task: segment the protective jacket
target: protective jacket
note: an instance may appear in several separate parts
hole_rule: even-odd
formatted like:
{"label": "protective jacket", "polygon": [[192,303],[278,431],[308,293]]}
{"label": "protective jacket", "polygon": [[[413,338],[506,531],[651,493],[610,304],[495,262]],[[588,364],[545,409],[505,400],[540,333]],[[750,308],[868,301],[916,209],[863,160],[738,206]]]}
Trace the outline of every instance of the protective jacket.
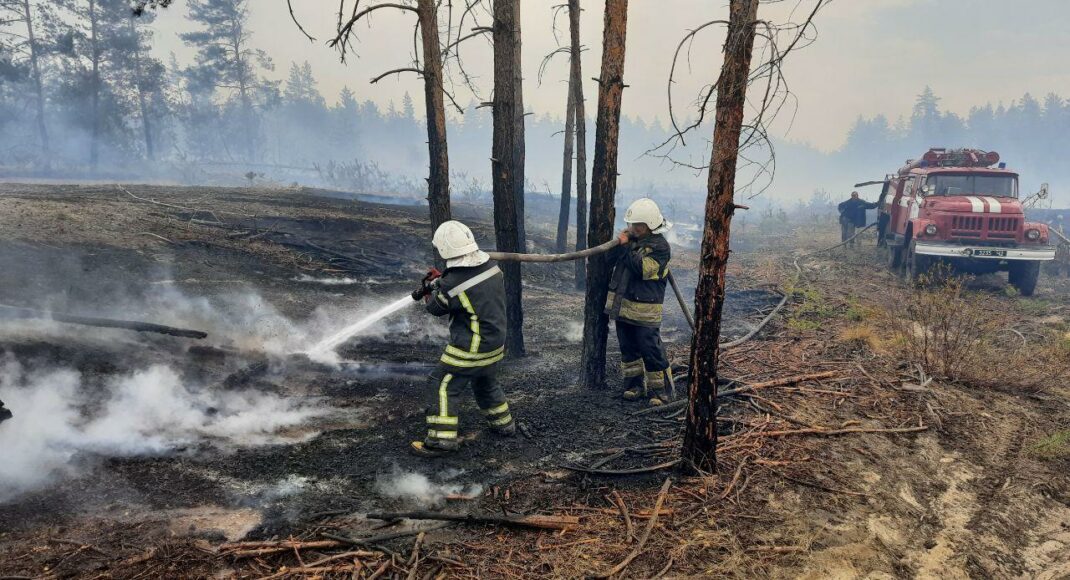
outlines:
{"label": "protective jacket", "polygon": [[432,291],[426,306],[427,311],[436,316],[448,315],[450,322],[450,340],[440,360],[448,366],[458,368],[471,368],[488,366],[503,359],[506,327],[504,277],[496,262],[492,260],[478,266],[447,268]]}
{"label": "protective jacket", "polygon": [[620,246],[611,251],[608,259],[614,264],[610,279],[606,308],[606,312],[612,319],[626,321],[636,325],[657,327],[661,325],[664,299],[671,255],[670,245],[662,234],[649,234],[625,246]]}
{"label": "protective jacket", "polygon": [[863,228],[866,224],[866,210],[877,208],[877,203],[868,202],[859,198],[851,198],[837,205],[840,213],[840,222]]}

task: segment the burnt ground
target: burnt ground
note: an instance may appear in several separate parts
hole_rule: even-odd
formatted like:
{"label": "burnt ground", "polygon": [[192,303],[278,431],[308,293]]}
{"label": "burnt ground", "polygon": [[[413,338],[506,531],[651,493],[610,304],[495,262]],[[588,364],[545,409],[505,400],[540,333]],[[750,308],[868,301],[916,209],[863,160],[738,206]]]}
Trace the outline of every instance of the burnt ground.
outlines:
{"label": "burnt ground", "polygon": [[[326,410],[263,446],[205,439],[156,453],[124,456],[81,449],[70,461],[77,469],[0,504],[0,576],[261,576],[300,562],[220,557],[216,547],[226,539],[318,538],[323,531],[374,535],[363,513],[427,505],[384,495],[382,484],[398,473],[416,473],[473,493],[473,499],[447,499],[446,510],[502,513],[569,513],[584,517],[582,526],[564,536],[474,528],[432,533],[423,574],[570,576],[611,568],[631,550],[610,491],[632,507],[639,530],[665,472],[620,478],[578,474],[564,468],[613,457],[603,468],[624,469],[669,460],[681,420],[670,412],[634,417],[637,406],[578,385],[579,341],[583,296],[572,289],[571,265],[525,267],[525,330],[529,356],[505,365],[501,378],[526,435],[504,440],[483,432],[472,404],[462,412],[463,451],[448,460],[420,460],[404,453],[409,440],[422,436],[427,374],[440,349],[442,330],[415,311],[402,313],[339,349],[348,362],[334,369],[293,354],[296,337],[322,336],[342,318],[406,293],[430,262],[424,209],[339,199],[334,192],[213,188],[3,185],[0,192],[0,300],[3,304],[202,328],[211,334],[205,341],[21,322],[0,330],[0,348],[27,368],[73,367],[81,372],[85,415],[95,413],[113,378],[153,364],[167,364],[189,383],[211,391],[270,393]],[[905,284],[871,265],[880,257],[866,249],[810,259],[791,305],[757,340],[725,353],[724,374],[746,382],[816,371],[837,370],[835,378],[770,390],[760,397],[725,401],[720,475],[679,480],[669,496],[669,508],[629,573],[807,577],[1016,576],[1058,578],[1070,574],[1070,455],[1034,452],[1039,442],[1070,427],[1066,383],[1023,389],[940,380],[922,385],[889,338],[878,313]],[[792,240],[749,238],[730,269],[730,296],[724,322],[727,338],[744,334],[780,297],[768,291],[788,278]],[[1070,283],[1044,279],[1038,299],[1008,297],[997,279],[973,284],[1002,309],[1020,309],[1039,337],[1070,330]],[[690,336],[677,306],[667,303],[666,341],[675,364],[685,363]],[[453,209],[489,246],[493,231],[483,208],[462,206]],[[676,271],[688,294],[694,278],[695,254],[678,250]],[[548,252],[553,240],[534,215],[532,250]],[[802,429],[886,430],[838,436],[787,433]],[[396,575],[416,574],[423,558],[382,568]],[[878,339],[871,341],[846,331],[870,325]],[[0,436],[17,437],[15,419],[0,426]],[[387,544],[407,553],[411,538]],[[362,574],[380,568],[372,556]]]}

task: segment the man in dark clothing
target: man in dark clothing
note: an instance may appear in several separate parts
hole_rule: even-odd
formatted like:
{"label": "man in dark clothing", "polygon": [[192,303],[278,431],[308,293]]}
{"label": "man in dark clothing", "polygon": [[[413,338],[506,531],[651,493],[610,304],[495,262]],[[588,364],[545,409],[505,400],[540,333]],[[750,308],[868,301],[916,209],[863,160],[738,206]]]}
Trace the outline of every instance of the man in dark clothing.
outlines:
{"label": "man in dark clothing", "polygon": [[510,437],[517,431],[506,398],[496,381],[499,363],[504,357],[506,324],[504,278],[497,264],[484,252],[480,251],[469,228],[460,222],[449,221],[442,224],[435,232],[433,244],[447,264],[445,272],[423,294],[427,311],[436,316],[449,316],[450,338],[437,368],[431,375],[430,386],[431,400],[426,411],[427,435],[423,441],[412,441],[411,451],[419,456],[436,457],[458,449],[458,408],[461,392],[468,387],[472,388],[478,406],[493,432]]}
{"label": "man in dark clothing", "polygon": [[625,221],[630,226],[619,235],[621,245],[613,250],[608,259],[614,266],[611,275],[605,312],[614,320],[621,353],[621,374],[625,384],[623,396],[627,401],[648,398],[652,405],[662,404],[659,394],[672,379],[671,369],[661,342],[660,329],[671,251],[670,246],[663,235],[673,225],[665,219],[654,201],[645,198],[636,201],[626,210]]}
{"label": "man in dark clothing", "polygon": [[866,210],[877,208],[877,203],[871,203],[860,199],[858,192],[856,191],[851,194],[850,199],[840,203],[838,207],[840,214],[839,220],[841,225],[841,242],[850,240],[849,245],[854,246],[856,242],[852,239],[856,233],[856,229],[866,225]]}

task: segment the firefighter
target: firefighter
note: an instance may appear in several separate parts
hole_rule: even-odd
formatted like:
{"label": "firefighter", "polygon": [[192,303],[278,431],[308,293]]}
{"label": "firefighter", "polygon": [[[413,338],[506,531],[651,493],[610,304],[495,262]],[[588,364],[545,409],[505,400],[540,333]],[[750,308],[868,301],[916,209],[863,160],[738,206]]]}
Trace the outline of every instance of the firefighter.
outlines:
{"label": "firefighter", "polygon": [[663,235],[672,227],[653,200],[645,198],[633,202],[627,210],[624,219],[629,226],[619,234],[620,246],[610,252],[608,259],[613,266],[605,312],[614,320],[621,353],[621,373],[624,383],[623,399],[628,400],[648,399],[651,405],[662,405],[659,394],[672,379],[671,370],[661,342],[660,329],[671,252],[669,244]]}
{"label": "firefighter", "polygon": [[840,214],[839,219],[841,226],[841,243],[850,240],[849,245],[854,246],[856,242],[852,239],[856,233],[856,229],[866,225],[866,210],[877,208],[877,203],[866,202],[860,198],[858,192],[855,191],[851,193],[850,199],[840,203],[838,209]]}
{"label": "firefighter", "polygon": [[427,435],[424,440],[411,442],[411,451],[418,456],[438,457],[458,450],[459,410],[460,394],[469,386],[473,391],[477,405],[492,431],[504,436],[514,436],[516,428],[506,397],[496,382],[499,364],[505,355],[506,322],[504,278],[499,266],[484,252],[480,250],[470,229],[458,221],[447,221],[438,227],[433,236],[433,245],[447,266],[443,274],[415,293],[426,301],[426,310],[434,316],[449,316],[449,341],[430,380],[431,400],[426,412]]}

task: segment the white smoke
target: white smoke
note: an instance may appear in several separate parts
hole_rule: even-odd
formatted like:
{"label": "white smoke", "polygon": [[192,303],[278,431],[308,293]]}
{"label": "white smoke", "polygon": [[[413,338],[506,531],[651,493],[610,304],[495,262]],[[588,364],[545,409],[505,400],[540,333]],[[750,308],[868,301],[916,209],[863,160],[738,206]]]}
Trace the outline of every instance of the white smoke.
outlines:
{"label": "white smoke", "polygon": [[578,343],[582,341],[583,335],[583,324],[575,321],[569,321],[567,325],[564,337],[566,341]]}
{"label": "white smoke", "polygon": [[0,397],[14,413],[14,417],[0,425],[0,502],[47,485],[58,478],[76,474],[78,459],[84,455],[117,456],[158,455],[193,444],[209,443],[224,448],[252,446],[293,441],[279,434],[281,430],[294,427],[327,413],[327,409],[261,392],[230,392],[189,388],[171,368],[159,364],[110,381],[102,405],[98,405],[99,393],[90,401],[79,372],[67,369],[28,371],[10,355],[0,366]]}
{"label": "white smoke", "polygon": [[[453,496],[474,497],[482,494],[483,486],[477,483],[470,484],[452,483],[435,483],[427,476],[420,473],[403,471],[395,467],[390,475],[380,475],[376,482],[376,488],[383,496],[407,501],[423,507],[433,507],[443,504],[447,498]],[[462,474],[462,471],[449,471],[443,473],[443,478],[452,479]]]}

